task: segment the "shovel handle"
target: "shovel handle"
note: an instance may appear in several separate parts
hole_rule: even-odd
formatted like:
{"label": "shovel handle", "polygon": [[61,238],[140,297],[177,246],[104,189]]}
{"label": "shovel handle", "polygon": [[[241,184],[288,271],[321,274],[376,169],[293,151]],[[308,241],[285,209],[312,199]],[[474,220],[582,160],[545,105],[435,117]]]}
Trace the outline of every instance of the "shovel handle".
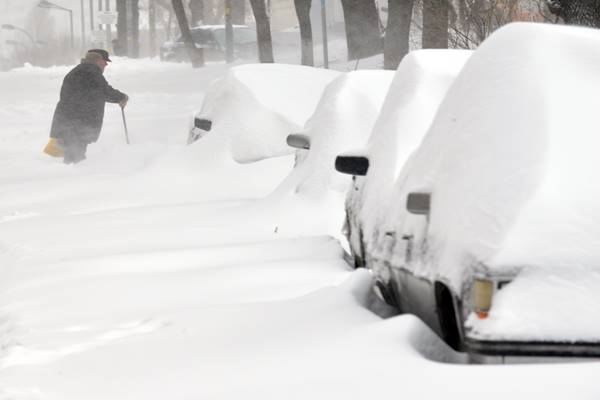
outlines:
{"label": "shovel handle", "polygon": [[125,132],[126,142],[129,146],[130,143],[129,138],[127,125],[125,116],[124,109],[125,108],[121,107],[122,114],[122,118]]}

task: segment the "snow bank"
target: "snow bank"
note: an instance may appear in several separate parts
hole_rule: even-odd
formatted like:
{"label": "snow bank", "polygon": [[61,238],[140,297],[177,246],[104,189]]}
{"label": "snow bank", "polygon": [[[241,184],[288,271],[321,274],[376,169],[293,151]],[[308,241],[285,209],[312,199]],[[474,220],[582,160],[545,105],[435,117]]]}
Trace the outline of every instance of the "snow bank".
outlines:
{"label": "snow bank", "polygon": [[390,397],[488,399],[524,398],[565,399],[577,388],[577,399],[599,399],[600,389],[595,382],[600,373],[600,363],[505,366],[452,365],[440,361],[461,361],[420,321],[408,315],[382,320],[364,308],[371,283],[367,271],[349,271],[336,241],[298,225],[286,232],[278,227],[298,221],[327,218],[325,207],[320,215],[303,213],[298,201],[289,201],[286,213],[258,212],[248,204],[273,188],[273,179],[289,172],[279,163],[238,165],[220,151],[221,142],[185,147],[184,128],[194,107],[201,102],[208,81],[223,74],[226,67],[208,66],[198,71],[173,65],[135,69],[128,60],[111,65],[110,82],[133,95],[127,112],[132,144],[124,144],[120,110],[108,107],[101,141],[90,147],[88,161],[71,167],[41,154],[62,77],[0,73],[0,251],[0,398],[26,400],[184,399],[357,399]]}
{"label": "snow bank", "polygon": [[286,136],[301,129],[314,110],[326,85],[339,75],[338,72],[302,66],[275,64],[249,64],[231,68],[226,76],[212,84],[208,90],[201,110],[197,116],[213,122],[210,136],[219,135],[229,138],[233,158],[239,162],[250,162],[291,153],[292,149],[286,144]]}
{"label": "snow bank", "polygon": [[[430,248],[434,257],[425,273],[444,276],[459,292],[465,268],[474,260],[494,269],[510,266],[534,266],[539,268],[580,267],[597,269],[600,264],[600,211],[598,203],[600,188],[589,183],[596,181],[598,137],[595,104],[600,82],[596,67],[600,61],[600,34],[597,30],[550,25],[517,23],[506,26],[492,35],[469,60],[442,103],[432,126],[400,182],[399,191],[395,198],[398,204],[405,204],[406,194],[412,191],[431,191],[432,195],[432,210],[429,228]],[[408,215],[404,212],[394,220],[408,234],[411,228],[403,221]],[[589,299],[600,307],[598,295]]]}

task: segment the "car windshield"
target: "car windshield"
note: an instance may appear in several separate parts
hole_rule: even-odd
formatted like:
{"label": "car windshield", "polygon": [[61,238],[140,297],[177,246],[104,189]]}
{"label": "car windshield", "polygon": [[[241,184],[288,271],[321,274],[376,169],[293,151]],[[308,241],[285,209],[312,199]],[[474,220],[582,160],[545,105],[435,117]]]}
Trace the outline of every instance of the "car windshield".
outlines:
{"label": "car windshield", "polygon": [[191,31],[192,37],[195,43],[200,44],[206,44],[210,42],[212,38],[211,32],[210,30],[202,29],[194,29],[192,30]]}
{"label": "car windshield", "polygon": [[[256,33],[253,29],[247,28],[235,28],[233,32],[234,40],[234,44],[241,44],[256,43]],[[213,32],[215,39],[222,47],[225,47],[225,31],[224,27],[219,29],[215,29]]]}

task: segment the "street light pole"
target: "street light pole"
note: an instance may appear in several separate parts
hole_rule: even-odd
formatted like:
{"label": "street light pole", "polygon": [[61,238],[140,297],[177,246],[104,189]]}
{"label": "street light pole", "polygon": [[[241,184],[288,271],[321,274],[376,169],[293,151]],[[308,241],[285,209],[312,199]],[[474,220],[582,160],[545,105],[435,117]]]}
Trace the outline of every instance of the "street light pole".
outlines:
{"label": "street light pole", "polygon": [[92,33],[95,29],[94,22],[94,7],[93,0],[89,0],[90,18],[90,25]]}
{"label": "street light pole", "polygon": [[[111,32],[112,28],[110,24],[106,24],[105,26],[106,32],[106,47],[107,49],[111,48],[112,34]],[[110,11],[110,2],[111,1],[107,0],[105,2],[105,9],[106,11]]]}
{"label": "street light pole", "polygon": [[81,16],[81,30],[82,44],[81,42],[82,52],[86,51],[85,50],[86,43],[85,30],[85,24],[84,5],[84,0],[80,0]]}

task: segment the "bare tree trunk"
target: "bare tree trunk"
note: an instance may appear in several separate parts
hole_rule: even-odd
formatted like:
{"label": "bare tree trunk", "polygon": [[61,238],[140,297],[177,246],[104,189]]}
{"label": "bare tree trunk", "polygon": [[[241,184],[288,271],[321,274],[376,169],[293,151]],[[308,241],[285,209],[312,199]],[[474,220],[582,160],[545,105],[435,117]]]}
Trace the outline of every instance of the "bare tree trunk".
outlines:
{"label": "bare tree trunk", "polygon": [[182,0],[172,0],[173,9],[177,18],[181,34],[191,61],[193,68],[198,68],[204,65],[204,57],[202,49],[197,49],[191,35],[186,14],[183,5]]}
{"label": "bare tree trunk", "polygon": [[216,24],[220,23],[224,10],[223,9],[223,0],[204,0],[204,24]]}
{"label": "bare tree trunk", "polygon": [[166,30],[166,34],[167,40],[171,40],[172,36],[172,20],[173,12],[171,8],[168,12],[168,18]]}
{"label": "bare tree trunk", "polygon": [[129,0],[131,9],[131,28],[130,26],[132,43],[131,50],[131,56],[134,58],[139,58],[140,54],[140,46],[139,23],[139,0]]}
{"label": "bare tree trunk", "polygon": [[259,55],[259,61],[262,63],[270,63],[274,62],[270,24],[266,9],[265,0],[250,0],[251,7],[256,21],[257,36]]}
{"label": "bare tree trunk", "polygon": [[234,48],[233,26],[232,17],[232,0],[224,0],[225,26],[225,62],[229,63],[233,62]]}
{"label": "bare tree trunk", "polygon": [[117,0],[116,5],[117,10],[118,14],[117,29],[117,41],[113,45],[113,49],[116,55],[123,56],[128,55],[128,32],[127,17],[128,13],[127,6],[127,0]]}
{"label": "bare tree trunk", "polygon": [[231,13],[233,25],[234,24],[241,25],[245,25],[245,15],[246,11],[245,4],[245,0],[232,0],[232,15]]}
{"label": "bare tree trunk", "polygon": [[422,42],[422,48],[448,48],[448,27],[449,7],[448,0],[423,0],[423,19]]}
{"label": "bare tree trunk", "polygon": [[189,0],[189,6],[191,13],[191,22],[192,26],[198,26],[202,24],[204,20],[204,0]]}
{"label": "bare tree trunk", "polygon": [[384,69],[396,70],[402,59],[409,51],[410,28],[414,3],[414,0],[388,0],[388,18],[384,42]]}
{"label": "bare tree trunk", "polygon": [[301,45],[301,61],[302,65],[314,66],[314,55],[313,42],[312,29],[310,17],[311,0],[294,0],[294,4],[300,27]]}
{"label": "bare tree trunk", "polygon": [[383,45],[379,16],[375,0],[341,0],[344,16],[348,48],[348,60],[365,58],[383,52]]}
{"label": "bare tree trunk", "polygon": [[149,52],[151,58],[156,56],[157,43],[156,36],[156,4],[155,0],[149,0],[148,10],[149,24]]}

